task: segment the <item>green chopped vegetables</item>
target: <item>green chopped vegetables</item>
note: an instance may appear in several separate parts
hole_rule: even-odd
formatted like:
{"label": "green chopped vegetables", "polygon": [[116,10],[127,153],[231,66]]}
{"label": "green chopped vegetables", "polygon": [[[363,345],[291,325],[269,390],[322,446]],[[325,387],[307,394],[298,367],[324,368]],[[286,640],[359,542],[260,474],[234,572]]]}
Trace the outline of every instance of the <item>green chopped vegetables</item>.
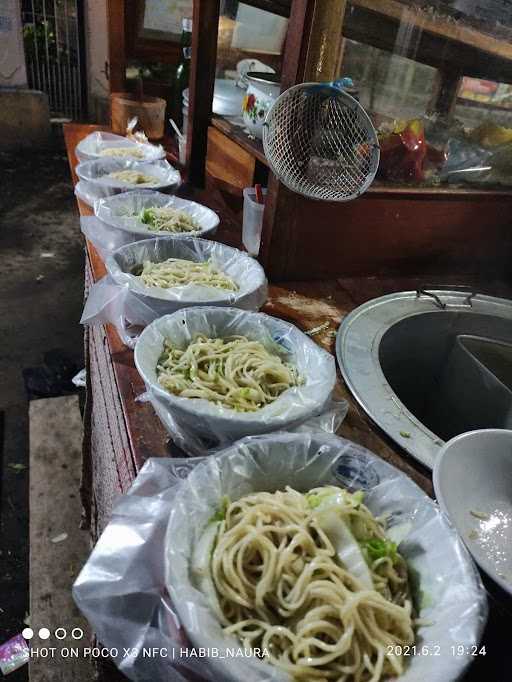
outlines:
{"label": "green chopped vegetables", "polygon": [[203,335],[198,335],[184,348],[175,347],[169,339],[164,340],[164,348],[156,369],[159,384],[170,393],[183,398],[208,400],[218,406],[241,412],[254,412],[275,401],[287,390],[303,383],[295,367],[278,354],[270,352],[261,342],[251,340],[243,336],[238,336],[219,338],[209,338]]}
{"label": "green chopped vegetables", "polygon": [[362,542],[361,545],[371,563],[380,559],[388,557],[395,563],[397,559],[397,545],[392,541],[385,539],[377,539],[372,539]]}
{"label": "green chopped vegetables", "polygon": [[172,206],[162,207],[155,206],[143,208],[138,217],[143,224],[147,225],[148,229],[152,231],[164,231],[178,233],[187,232],[191,232],[199,230],[200,226],[191,214],[185,211],[171,207]]}
{"label": "green chopped vegetables", "polygon": [[340,492],[333,492],[332,488],[327,487],[325,490],[320,493],[310,493],[306,495],[306,497],[308,504],[311,509],[317,508],[321,503],[326,502],[334,504],[339,503],[350,503],[355,509],[364,501],[364,492],[360,490],[350,494],[348,491],[341,491],[342,495],[340,499]]}
{"label": "green chopped vegetables", "polygon": [[228,496],[223,496],[219,507],[215,513],[213,514],[209,520],[209,522],[219,522],[224,520],[226,516],[226,511],[230,504],[230,500]]}

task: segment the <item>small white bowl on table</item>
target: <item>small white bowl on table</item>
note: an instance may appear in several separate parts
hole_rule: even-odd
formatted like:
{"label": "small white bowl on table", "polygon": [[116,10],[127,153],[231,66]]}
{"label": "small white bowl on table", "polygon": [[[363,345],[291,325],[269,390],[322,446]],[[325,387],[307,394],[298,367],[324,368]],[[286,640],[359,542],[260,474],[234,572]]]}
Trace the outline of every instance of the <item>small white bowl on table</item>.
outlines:
{"label": "small white bowl on table", "polygon": [[461,434],[448,441],[442,448],[437,457],[433,474],[434,488],[440,506],[457,530],[479,567],[505,591],[512,596],[512,431],[503,429],[484,429]]}

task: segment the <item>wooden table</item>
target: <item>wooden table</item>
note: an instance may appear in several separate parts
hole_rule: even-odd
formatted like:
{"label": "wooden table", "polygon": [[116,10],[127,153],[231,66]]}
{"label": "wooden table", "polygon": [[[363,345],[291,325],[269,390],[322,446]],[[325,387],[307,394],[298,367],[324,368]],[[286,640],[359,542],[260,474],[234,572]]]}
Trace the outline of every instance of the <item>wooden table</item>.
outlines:
{"label": "wooden table", "polygon": [[[123,345],[114,327],[108,326],[85,328],[85,342],[87,377],[87,397],[84,421],[84,448],[82,494],[86,522],[95,541],[109,520],[112,504],[117,496],[127,491],[137,473],[148,457],[171,456],[179,454],[149,403],[136,402],[136,398],[146,390],[134,364],[133,352]],[[330,326],[313,337],[326,350],[334,352],[334,334],[344,316],[366,300],[394,291],[411,289],[422,283],[421,277],[398,279],[346,278],[324,281],[275,283],[270,285],[268,301],[262,311],[291,322],[306,331],[328,322]],[[409,457],[368,421],[339,376],[335,393],[348,401],[351,408],[338,434],[368,448],[415,480],[429,495],[433,494],[430,473]],[[488,655],[475,660],[464,680],[479,682],[485,677],[490,682],[509,682],[512,658],[507,646],[507,635],[511,630],[512,618],[503,614],[499,602],[494,602],[485,638]],[[199,190],[184,186],[179,191],[180,196],[193,199],[210,207],[222,217],[216,239],[241,248],[241,228],[238,220],[215,189]],[[63,127],[73,182],[78,181],[73,169],[77,162],[74,151],[79,140],[100,127],[78,124],[67,124]],[[85,289],[106,274],[105,265],[93,245],[86,241]],[[510,286],[495,281],[490,288],[497,295],[510,295]],[[91,215],[93,210],[78,200],[80,215]]]}

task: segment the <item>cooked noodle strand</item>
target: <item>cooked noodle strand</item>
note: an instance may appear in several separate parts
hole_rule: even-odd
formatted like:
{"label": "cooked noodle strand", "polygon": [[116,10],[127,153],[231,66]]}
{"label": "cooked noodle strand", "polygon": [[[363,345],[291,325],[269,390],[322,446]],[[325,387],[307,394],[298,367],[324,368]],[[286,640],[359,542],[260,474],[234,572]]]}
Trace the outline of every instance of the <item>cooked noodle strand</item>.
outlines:
{"label": "cooked noodle strand", "polygon": [[238,286],[233,280],[212,264],[211,260],[199,262],[175,258],[170,258],[157,264],[145,260],[140,277],[144,284],[151,287],[171,288],[188,284],[198,284],[231,291],[238,291]]}
{"label": "cooked noodle strand", "polygon": [[276,352],[272,353],[260,342],[250,340],[243,336],[211,339],[199,334],[185,349],[176,348],[167,339],[164,343],[164,348],[156,369],[159,383],[167,390],[176,395],[188,398],[202,398],[231,409],[242,412],[251,412],[273,402],[286,390],[301,383],[300,379],[295,368],[280,357]]}
{"label": "cooked noodle strand", "polygon": [[[227,633],[235,635],[246,648],[267,649],[269,661],[301,681],[332,680],[339,682],[375,682],[404,673],[405,657],[395,654],[396,648],[414,643],[411,602],[405,561],[386,537],[384,527],[362,502],[362,496],[330,486],[303,495],[288,487],[285,492],[251,494],[230,504],[219,526],[210,563],[210,570]],[[340,558],[338,542],[332,541],[336,519],[347,526],[365,558],[365,569],[359,574],[350,571]],[[361,575],[368,570],[372,584],[368,587]],[[388,551],[388,556],[377,556]]]}

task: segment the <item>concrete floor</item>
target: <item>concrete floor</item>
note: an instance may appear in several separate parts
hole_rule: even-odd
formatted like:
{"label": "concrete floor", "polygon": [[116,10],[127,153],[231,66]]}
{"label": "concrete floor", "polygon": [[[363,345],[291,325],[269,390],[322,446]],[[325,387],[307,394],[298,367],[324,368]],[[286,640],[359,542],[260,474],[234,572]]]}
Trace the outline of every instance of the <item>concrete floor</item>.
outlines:
{"label": "concrete floor", "polygon": [[[81,314],[83,294],[83,249],[77,214],[61,132],[56,130],[48,147],[0,154],[0,269],[2,285],[0,289],[0,643],[22,631],[29,610],[28,583],[28,498],[29,434],[28,403],[24,385],[23,369],[42,365],[46,351],[64,352],[79,368],[83,366],[82,331],[78,323]],[[26,668],[9,675],[10,682],[21,682],[27,675]]]}
{"label": "concrete floor", "polygon": [[82,307],[83,289],[83,251],[77,211],[62,140],[56,135],[53,143],[47,149],[8,153],[0,153],[0,247],[2,282],[0,297],[0,337],[2,341],[0,372],[0,410],[22,403],[25,397],[21,369],[41,364],[45,351],[59,347],[79,359],[82,354],[82,331],[78,323]]}
{"label": "concrete floor", "polygon": [[[91,634],[86,620],[82,617],[71,596],[71,588],[90,551],[89,532],[80,529],[81,513],[79,494],[81,469],[82,423],[77,395],[31,401],[29,412],[30,434],[30,626],[35,634],[29,645],[36,651],[42,647],[55,647],[56,651],[52,658],[34,655],[29,662],[29,682],[88,682],[94,678],[92,663],[83,650],[91,645]],[[58,638],[53,635],[46,641],[39,638],[38,633],[43,626],[54,633],[61,627]],[[78,653],[73,657],[67,657],[60,652],[72,648]]]}

